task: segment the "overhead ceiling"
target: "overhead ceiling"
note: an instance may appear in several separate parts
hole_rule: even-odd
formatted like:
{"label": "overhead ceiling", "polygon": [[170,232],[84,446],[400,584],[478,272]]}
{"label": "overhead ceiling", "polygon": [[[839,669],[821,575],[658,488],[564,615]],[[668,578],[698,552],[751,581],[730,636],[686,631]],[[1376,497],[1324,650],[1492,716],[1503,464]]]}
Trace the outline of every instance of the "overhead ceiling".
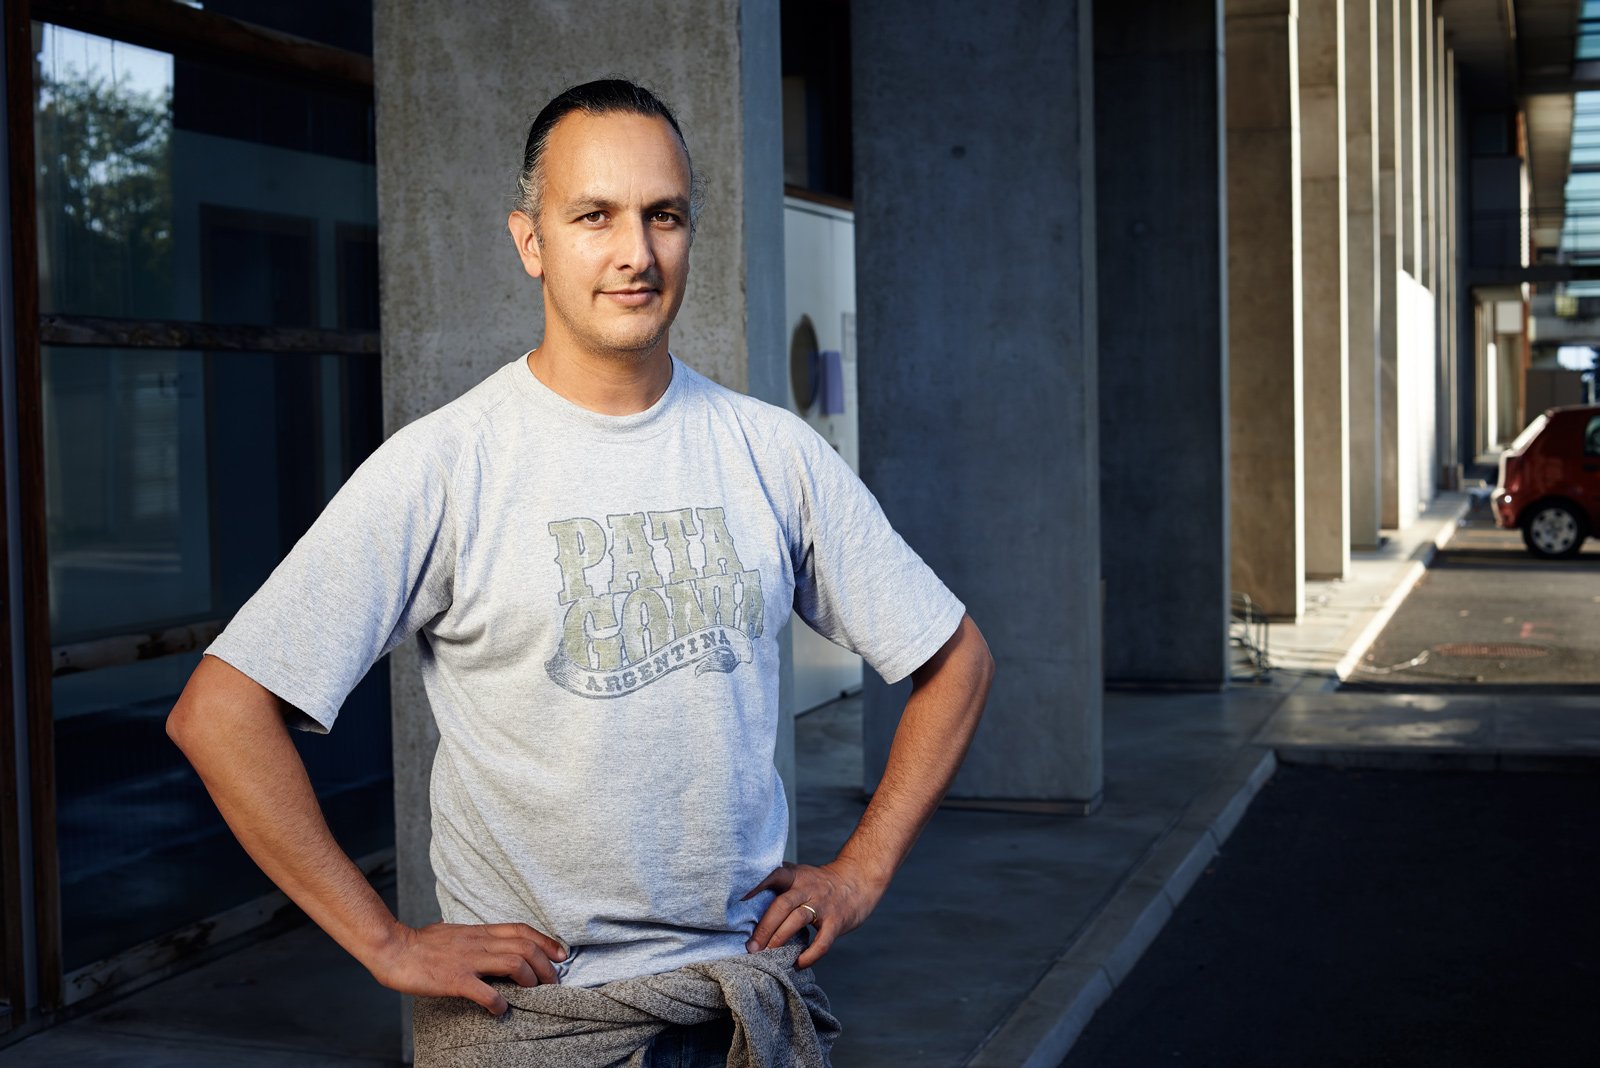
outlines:
{"label": "overhead ceiling", "polygon": [[[1559,243],[1570,157],[1574,93],[1591,65],[1574,63],[1582,0],[1435,0],[1434,12],[1444,20],[1447,45],[1454,51],[1464,100],[1469,109],[1487,111],[1522,109],[1525,116],[1535,244],[1551,249]],[[1600,62],[1592,72],[1600,89]]]}
{"label": "overhead ceiling", "polygon": [[1514,96],[1516,61],[1516,21],[1511,0],[1436,0],[1434,12],[1444,20],[1447,44],[1453,50],[1469,106],[1487,107],[1507,101]]}
{"label": "overhead ceiling", "polygon": [[1571,92],[1574,86],[1574,53],[1582,0],[1434,0],[1433,12],[1445,21],[1446,41],[1456,54],[1458,66],[1470,69],[1472,102],[1487,106],[1530,93]]}

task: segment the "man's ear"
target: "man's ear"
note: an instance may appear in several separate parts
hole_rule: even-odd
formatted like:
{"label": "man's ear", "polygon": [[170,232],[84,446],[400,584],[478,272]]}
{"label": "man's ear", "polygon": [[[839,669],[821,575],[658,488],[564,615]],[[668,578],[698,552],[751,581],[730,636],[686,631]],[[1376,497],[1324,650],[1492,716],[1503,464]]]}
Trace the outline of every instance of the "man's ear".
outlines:
{"label": "man's ear", "polygon": [[519,210],[511,212],[508,218],[508,228],[526,272],[529,276],[537,279],[542,277],[542,258],[538,238],[532,221],[526,213]]}

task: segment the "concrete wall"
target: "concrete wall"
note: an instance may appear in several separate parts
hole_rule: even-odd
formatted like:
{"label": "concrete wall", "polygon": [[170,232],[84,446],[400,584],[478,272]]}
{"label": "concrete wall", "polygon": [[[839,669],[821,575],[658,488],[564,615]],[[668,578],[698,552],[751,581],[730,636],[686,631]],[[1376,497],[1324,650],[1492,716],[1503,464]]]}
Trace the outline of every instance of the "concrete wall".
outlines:
{"label": "concrete wall", "polygon": [[1304,437],[1302,359],[1301,180],[1297,27],[1294,0],[1226,0],[1229,350],[1230,492],[1232,587],[1249,595],[1274,619],[1298,619],[1304,604]]}
{"label": "concrete wall", "polygon": [[1225,201],[1220,1],[1173,6],[1160,0],[1131,0],[1096,7],[1094,73],[1098,247],[1100,481],[1102,570],[1105,580],[1105,665],[1109,680],[1214,687],[1227,681],[1228,556]]}
{"label": "concrete wall", "polygon": [[[725,384],[783,403],[786,348],[783,321],[781,129],[777,1],[771,0],[544,1],[535,8],[508,0],[466,0],[441,19],[439,6],[411,0],[378,0],[374,9],[385,426],[390,432],[451,399],[538,342],[543,328],[539,289],[521,270],[504,225],[528,124],[547,100],[568,85],[612,74],[634,78],[659,92],[679,117],[708,196],[692,254],[692,275],[684,309],[672,333],[674,351],[690,364]],[[405,922],[422,923],[437,917],[428,846],[427,780],[437,739],[409,645],[393,655],[391,669],[394,733],[400,911]],[[780,768],[792,790],[792,734],[780,740]]]}
{"label": "concrete wall", "polygon": [[[1099,462],[1097,407],[1092,45],[1086,1],[1036,6],[976,6],[956,0],[881,0],[852,11],[862,474],[899,530],[965,602],[992,647],[999,668],[984,723],[952,791],[956,798],[1053,800],[1080,810],[1094,805],[1102,789]],[[867,675],[865,786],[874,788],[906,693]]]}
{"label": "concrete wall", "polygon": [[1404,271],[1397,278],[1399,345],[1396,384],[1396,527],[1403,528],[1416,521],[1422,507],[1435,493],[1434,469],[1436,456],[1435,417],[1436,338],[1435,333],[1436,313],[1433,293]]}

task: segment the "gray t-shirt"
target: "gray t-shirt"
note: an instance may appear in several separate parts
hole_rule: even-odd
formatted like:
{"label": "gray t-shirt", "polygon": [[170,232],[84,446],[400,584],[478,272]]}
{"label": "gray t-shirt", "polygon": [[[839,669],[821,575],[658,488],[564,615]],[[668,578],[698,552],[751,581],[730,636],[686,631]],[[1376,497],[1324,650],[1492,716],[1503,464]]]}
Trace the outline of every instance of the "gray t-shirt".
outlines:
{"label": "gray t-shirt", "polygon": [[209,650],[308,715],[310,730],[331,728],[346,695],[381,656],[416,633],[423,679],[441,738],[431,779],[433,864],[444,919],[460,923],[528,922],[571,947],[563,981],[590,986],[739,953],[770,898],[738,899],[781,861],[787,826],[784,792],[773,763],[778,715],[779,636],[793,608],[821,634],[861,654],[890,682],[926,663],[956,629],[965,609],[889,525],[873,497],[827,444],[793,414],[722,388],[675,359],[670,387],[651,409],[619,418],[583,410],[542,385],[519,357],[459,399],[400,430],[371,456]]}

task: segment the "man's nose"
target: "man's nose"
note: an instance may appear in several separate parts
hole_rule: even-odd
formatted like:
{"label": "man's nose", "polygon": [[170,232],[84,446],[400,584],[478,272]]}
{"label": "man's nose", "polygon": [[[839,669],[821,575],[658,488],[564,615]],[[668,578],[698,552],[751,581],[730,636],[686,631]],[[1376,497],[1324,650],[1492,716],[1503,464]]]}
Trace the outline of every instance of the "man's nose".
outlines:
{"label": "man's nose", "polygon": [[651,231],[647,220],[641,217],[629,215],[616,229],[617,238],[614,253],[617,267],[628,269],[635,273],[642,273],[654,265],[654,256]]}

